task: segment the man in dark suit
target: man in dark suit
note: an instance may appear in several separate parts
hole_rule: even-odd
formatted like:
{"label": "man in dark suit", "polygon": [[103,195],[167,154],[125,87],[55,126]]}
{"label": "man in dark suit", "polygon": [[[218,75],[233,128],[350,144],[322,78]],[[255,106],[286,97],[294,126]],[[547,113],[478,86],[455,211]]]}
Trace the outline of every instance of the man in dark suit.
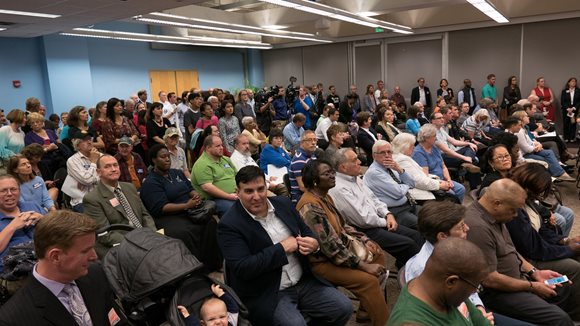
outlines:
{"label": "man in dark suit", "polygon": [[425,80],[422,76],[417,80],[418,86],[412,89],[410,104],[412,105],[417,102],[421,102],[425,108],[425,115],[430,116],[432,112],[432,99],[431,94],[429,88],[425,86]]}
{"label": "man in dark suit", "polygon": [[365,165],[368,166],[373,163],[372,152],[372,148],[375,142],[378,140],[376,131],[371,127],[372,118],[369,112],[359,112],[356,117],[356,121],[359,127],[357,135],[357,139],[358,147],[362,148],[366,155],[366,160]]}
{"label": "man in dark suit", "polygon": [[[124,182],[119,182],[120,172],[120,168],[116,158],[109,155],[104,155],[99,158],[96,164],[97,166],[96,173],[101,178],[96,188],[83,197],[83,203],[86,214],[95,220],[99,228],[105,227],[114,224],[123,224],[130,225],[137,228],[142,227],[148,227],[155,231],[156,228],[154,221],[141,200],[133,184]],[[104,257],[108,250],[116,244],[120,243],[124,238],[124,232],[114,230],[98,237],[96,246],[96,250],[99,257]]]}
{"label": "man in dark suit", "polygon": [[288,198],[282,197],[267,198],[267,188],[263,172],[257,166],[245,166],[236,175],[237,192],[239,199],[221,219],[218,226],[218,241],[226,263],[226,279],[249,309],[252,325],[306,325],[305,317],[313,319],[312,323],[316,325],[345,325],[352,313],[352,304],[345,296],[325,281],[317,278],[312,274],[307,256],[316,256],[320,248],[318,242],[313,233],[300,217]]}
{"label": "man in dark suit", "polygon": [[89,325],[122,325],[123,321],[120,313],[113,308],[113,296],[110,286],[100,265],[92,264],[97,258],[94,248],[97,225],[91,218],[81,214],[65,210],[52,212],[40,220],[36,227],[34,238],[35,251],[39,260],[35,266],[32,275],[25,286],[21,289],[5,304],[0,309],[0,325],[66,326]]}

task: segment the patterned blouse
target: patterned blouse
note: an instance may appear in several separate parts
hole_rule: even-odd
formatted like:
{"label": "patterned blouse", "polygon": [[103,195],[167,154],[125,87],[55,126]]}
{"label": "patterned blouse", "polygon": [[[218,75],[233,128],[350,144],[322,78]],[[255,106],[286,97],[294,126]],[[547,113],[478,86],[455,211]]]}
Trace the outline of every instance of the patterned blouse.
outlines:
{"label": "patterned blouse", "polygon": [[224,145],[228,152],[233,153],[234,149],[234,140],[241,132],[239,124],[239,121],[236,116],[232,115],[229,118],[225,116],[219,119],[218,129]]}
{"label": "patterned blouse", "polygon": [[139,136],[139,133],[133,122],[128,120],[124,115],[122,118],[122,123],[119,125],[109,119],[105,122],[103,124],[101,128],[102,132],[103,140],[105,144],[105,149],[108,154],[114,155],[117,153],[118,147],[116,140],[124,136],[131,137],[135,135]]}

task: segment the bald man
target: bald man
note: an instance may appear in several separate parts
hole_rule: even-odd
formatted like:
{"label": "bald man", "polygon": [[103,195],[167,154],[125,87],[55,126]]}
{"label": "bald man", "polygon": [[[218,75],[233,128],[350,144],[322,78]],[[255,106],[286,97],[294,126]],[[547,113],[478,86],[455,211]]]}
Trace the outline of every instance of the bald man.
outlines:
{"label": "bald man", "polygon": [[400,325],[404,323],[412,323],[422,325],[463,325],[466,319],[470,320],[472,325],[490,325],[489,322],[473,304],[466,299],[481,288],[481,283],[489,273],[488,265],[481,250],[476,245],[460,238],[450,237],[437,242],[422,274],[410,282],[407,287],[402,290],[387,325]]}
{"label": "bald man", "polygon": [[491,184],[479,201],[474,203],[467,208],[465,221],[471,229],[468,235],[468,239],[480,247],[492,271],[483,283],[485,290],[479,294],[486,307],[491,310],[510,317],[536,324],[549,325],[575,325],[567,312],[575,312],[577,304],[572,302],[571,287],[567,284],[560,286],[546,285],[544,281],[561,275],[551,270],[539,270],[523,258],[516,250],[505,224],[515,218],[519,208],[523,207],[527,196],[525,190],[513,181],[509,179],[501,179]]}

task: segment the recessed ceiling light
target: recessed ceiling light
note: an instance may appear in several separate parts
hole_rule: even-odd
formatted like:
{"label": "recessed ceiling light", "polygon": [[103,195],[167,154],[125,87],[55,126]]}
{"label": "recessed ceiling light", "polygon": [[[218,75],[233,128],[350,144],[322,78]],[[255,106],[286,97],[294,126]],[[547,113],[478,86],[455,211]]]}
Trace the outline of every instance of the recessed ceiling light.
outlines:
{"label": "recessed ceiling light", "polygon": [[49,14],[45,13],[31,12],[20,11],[10,10],[0,9],[0,14],[16,15],[27,16],[37,17],[46,18],[56,18],[61,17],[61,15]]}
{"label": "recessed ceiling light", "polygon": [[0,31],[8,30],[6,29],[8,28],[1,27],[0,26]]}
{"label": "recessed ceiling light", "polygon": [[272,30],[279,30],[288,28],[288,26],[278,25],[263,25],[262,28]]}
{"label": "recessed ceiling light", "polygon": [[358,12],[357,14],[360,16],[366,17],[370,17],[379,15],[379,13],[371,11],[365,11],[363,12]]}

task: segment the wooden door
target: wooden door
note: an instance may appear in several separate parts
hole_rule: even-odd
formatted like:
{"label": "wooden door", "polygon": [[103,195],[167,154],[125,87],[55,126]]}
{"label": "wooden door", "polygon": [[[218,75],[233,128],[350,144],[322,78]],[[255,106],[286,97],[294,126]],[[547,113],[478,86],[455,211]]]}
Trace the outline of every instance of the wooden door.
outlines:
{"label": "wooden door", "polygon": [[199,88],[199,78],[197,70],[179,70],[175,71],[176,81],[176,92],[179,98],[182,92],[194,88]]}
{"label": "wooden door", "polygon": [[149,72],[150,82],[150,88],[151,90],[150,99],[152,102],[159,101],[159,97],[158,95],[161,90],[167,93],[171,92],[175,92],[177,88],[176,85],[175,71],[159,71],[155,70]]}

